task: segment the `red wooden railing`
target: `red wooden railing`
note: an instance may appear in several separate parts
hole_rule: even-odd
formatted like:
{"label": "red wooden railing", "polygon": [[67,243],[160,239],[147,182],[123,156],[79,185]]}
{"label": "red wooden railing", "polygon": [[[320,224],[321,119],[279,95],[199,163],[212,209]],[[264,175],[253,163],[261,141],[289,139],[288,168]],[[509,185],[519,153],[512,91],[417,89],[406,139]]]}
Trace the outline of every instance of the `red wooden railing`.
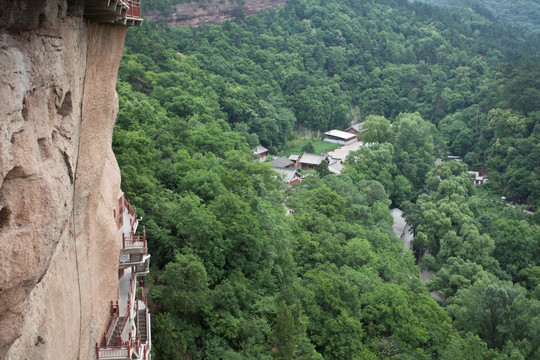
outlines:
{"label": "red wooden railing", "polygon": [[147,297],[142,291],[141,293],[141,299],[145,305],[146,309],[148,307],[147,302]]}
{"label": "red wooden railing", "polygon": [[144,344],[143,355],[144,355],[143,359],[148,359],[149,347],[147,343],[145,346]]}
{"label": "red wooden railing", "polygon": [[105,346],[106,345],[113,331],[119,316],[119,306],[117,301],[115,305],[112,300],[111,303],[111,309],[110,313],[111,315],[111,319],[107,329],[105,333],[103,342]]}
{"label": "red wooden railing", "polygon": [[135,18],[140,19],[141,17],[141,12],[140,1],[138,0],[126,0],[128,7],[129,5],[129,9],[127,12],[127,17],[130,18]]}
{"label": "red wooden railing", "polygon": [[140,354],[141,346],[141,340],[140,333],[137,333],[137,337],[135,338],[129,338],[131,339],[131,343],[135,350],[138,356]]}
{"label": "red wooden railing", "polygon": [[96,342],[96,359],[105,358],[111,358],[128,359],[129,357],[129,348],[125,346],[113,346],[105,348],[100,348]]}
{"label": "red wooden railing", "polygon": [[[133,288],[130,283],[130,292],[128,298],[128,305],[124,319],[119,328],[116,340],[114,345],[109,346],[108,343],[109,338],[114,330],[119,314],[119,306],[111,301],[111,321],[107,330],[104,336],[104,346],[99,346],[96,342],[96,359],[105,358],[117,358],[122,359],[129,358],[132,350],[138,355],[145,354],[143,359],[147,359],[148,349],[142,347],[140,333],[137,333],[137,336],[133,336],[133,328],[129,334],[128,341],[124,342],[121,339],[121,335],[129,317],[131,316],[131,299]],[[141,296],[142,300],[146,306],[146,313],[147,311],[147,298],[142,293]],[[138,301],[135,307],[138,315]],[[131,282],[133,284],[133,277]]]}
{"label": "red wooden railing", "polygon": [[134,216],[130,216],[130,231],[134,231],[136,223],[137,223],[137,220],[136,215],[132,215]]}
{"label": "red wooden railing", "polygon": [[127,211],[129,215],[130,221],[130,227],[132,230],[135,226],[137,222],[136,210],[131,206],[130,201],[125,199],[124,194],[122,194],[122,195],[118,200],[118,204],[117,223],[118,229],[122,228],[123,224],[123,220],[124,212]]}
{"label": "red wooden railing", "polygon": [[131,218],[136,220],[136,211],[131,205],[129,200],[128,199],[125,203],[125,205],[126,209],[131,217]]}
{"label": "red wooden railing", "polygon": [[131,305],[131,299],[128,298],[128,307],[127,309],[124,317],[123,320],[118,329],[116,340],[116,344],[118,345],[122,343],[121,336],[127,322],[128,318],[129,318],[131,313],[130,309]]}
{"label": "red wooden railing", "polygon": [[129,336],[129,340],[117,346],[99,347],[96,342],[96,359],[105,358],[112,358],[127,359],[131,358],[131,353],[132,349],[138,356],[142,353],[140,335],[137,335],[137,337],[132,337],[132,331],[130,331]]}
{"label": "red wooden railing", "polygon": [[137,320],[136,325],[137,325],[137,329],[138,333],[140,330],[140,326],[139,311],[139,303],[137,299],[135,300],[136,304],[136,307],[135,312]]}
{"label": "red wooden railing", "polygon": [[143,234],[137,233],[137,235],[136,235],[132,233],[128,236],[125,236],[125,234],[122,234],[122,241],[123,249],[134,248],[145,248],[147,247],[146,238],[145,228],[143,226]]}

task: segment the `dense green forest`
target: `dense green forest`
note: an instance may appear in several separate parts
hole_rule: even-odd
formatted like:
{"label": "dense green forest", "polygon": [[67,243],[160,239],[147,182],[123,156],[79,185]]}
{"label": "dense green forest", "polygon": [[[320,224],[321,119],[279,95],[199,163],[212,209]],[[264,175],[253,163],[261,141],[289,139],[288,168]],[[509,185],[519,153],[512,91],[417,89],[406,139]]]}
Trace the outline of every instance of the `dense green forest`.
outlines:
{"label": "dense green forest", "polygon": [[540,32],[540,2],[532,0],[418,0],[429,4],[449,6],[451,10],[459,10],[460,7],[471,7],[477,12],[481,13],[488,17],[492,18],[510,25],[538,33]]}
{"label": "dense green forest", "polygon": [[[540,85],[539,40],[469,8],[459,12],[406,1],[291,0],[283,10],[262,12],[250,18],[198,28],[169,28],[163,23],[145,23],[142,28],[130,30],[119,73],[118,89],[120,109],[112,143],[122,174],[122,187],[142,215],[149,236],[153,278],[150,288],[154,358],[161,359],[535,359],[540,356],[540,234],[537,216],[524,211],[526,207],[501,204],[501,194],[535,209],[540,198]],[[307,130],[343,129],[361,119],[368,127],[365,140],[374,143],[348,156],[344,171],[337,177],[319,169],[287,193],[269,164],[252,161],[251,148],[260,143],[278,155]],[[392,229],[390,207],[401,206],[415,234],[413,251],[404,248]],[[481,188],[473,188],[468,169],[488,168],[491,180]],[[435,159],[448,153],[461,156],[466,163],[447,161],[435,167]],[[419,281],[419,266],[436,274],[427,284]],[[444,301],[437,303],[428,291],[437,291]]]}

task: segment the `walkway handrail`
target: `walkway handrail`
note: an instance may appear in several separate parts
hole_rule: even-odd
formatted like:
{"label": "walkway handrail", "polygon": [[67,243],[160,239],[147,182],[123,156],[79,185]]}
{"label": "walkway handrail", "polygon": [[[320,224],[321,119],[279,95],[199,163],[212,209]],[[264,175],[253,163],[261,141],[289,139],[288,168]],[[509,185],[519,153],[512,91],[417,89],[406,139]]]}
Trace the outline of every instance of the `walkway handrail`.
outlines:
{"label": "walkway handrail", "polygon": [[[96,359],[105,358],[131,359],[131,351],[136,344],[133,340],[132,331],[130,331],[128,341],[119,343],[120,345],[100,347],[96,342]],[[137,355],[140,352],[137,350]]]}
{"label": "walkway handrail", "polygon": [[129,7],[129,9],[127,12],[127,17],[140,19],[141,17],[141,13],[140,0],[127,0],[127,3]]}
{"label": "walkway handrail", "polygon": [[145,304],[145,308],[148,308],[147,300],[147,296],[142,292],[141,293],[141,301]]}
{"label": "walkway handrail", "polygon": [[151,340],[152,336],[151,331],[151,316],[149,310],[147,313],[147,343],[146,341],[147,350],[150,351],[151,349]]}
{"label": "walkway handrail", "polygon": [[117,346],[99,347],[97,343],[96,344],[96,359],[105,358],[115,358],[124,359],[129,358],[129,349],[125,346]]}
{"label": "walkway handrail", "polygon": [[134,217],[136,217],[136,210],[131,206],[130,201],[126,199],[123,193],[122,193],[121,197],[119,200],[119,212],[122,213],[126,210],[128,211],[128,213]]}
{"label": "walkway handrail", "polygon": [[140,332],[140,327],[139,310],[139,302],[138,300],[134,300],[136,301],[136,313],[135,311],[137,321],[136,322],[137,328],[137,332]]}
{"label": "walkway handrail", "polygon": [[113,331],[119,316],[119,310],[118,301],[115,305],[112,300],[111,302],[111,319],[109,324],[107,330],[104,335],[104,344],[107,345],[110,337]]}
{"label": "walkway handrail", "polygon": [[117,338],[120,341],[117,341],[117,344],[121,344],[122,343],[121,336],[126,324],[128,319],[130,316],[130,299],[128,299],[128,308],[126,309],[126,313],[119,328],[118,327]]}
{"label": "walkway handrail", "polygon": [[137,351],[137,355],[140,355],[141,353],[141,336],[139,332],[137,332],[137,335],[135,339],[135,344]]}
{"label": "walkway handrail", "polygon": [[151,335],[150,328],[151,330],[150,316],[148,306],[145,307],[146,326],[146,344],[150,343]]}
{"label": "walkway handrail", "polygon": [[122,233],[122,243],[123,249],[136,248],[145,248],[147,247],[146,238],[145,228],[143,226],[143,234],[138,233],[135,235],[134,233],[130,233],[129,237]]}
{"label": "walkway handrail", "polygon": [[135,285],[136,277],[133,273],[130,279],[130,289],[128,295],[128,308],[131,312],[132,298],[135,302],[136,301],[135,298],[136,284]]}

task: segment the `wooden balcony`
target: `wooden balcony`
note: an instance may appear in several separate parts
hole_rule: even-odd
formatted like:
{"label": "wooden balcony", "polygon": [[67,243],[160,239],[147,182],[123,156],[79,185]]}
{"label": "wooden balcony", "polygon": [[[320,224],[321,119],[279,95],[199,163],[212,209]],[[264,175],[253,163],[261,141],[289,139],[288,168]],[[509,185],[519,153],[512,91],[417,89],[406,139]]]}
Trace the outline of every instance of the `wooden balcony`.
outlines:
{"label": "wooden balcony", "polygon": [[145,261],[144,256],[146,255],[142,254],[124,254],[126,255],[121,255],[120,258],[119,269],[125,269],[134,266],[142,265]]}
{"label": "wooden balcony", "polygon": [[95,346],[95,359],[116,360],[150,360],[151,341],[150,318],[146,297],[141,293],[141,299],[137,299],[137,277],[149,274],[149,264],[150,256],[147,252],[146,232],[144,226],[142,233],[135,234],[138,223],[135,210],[122,195],[118,200],[114,215],[122,243],[119,262],[119,283],[118,300],[115,305],[111,301],[111,317],[101,343]]}
{"label": "wooden balcony", "polygon": [[141,19],[141,9],[140,0],[127,0],[127,3],[129,7],[126,16],[129,19]]}
{"label": "wooden balcony", "polygon": [[149,273],[149,269],[150,255],[145,255],[143,258],[144,261],[140,264],[134,266],[134,272],[136,276],[145,276]]}
{"label": "wooden balcony", "polygon": [[129,340],[124,343],[119,345],[100,347],[96,344],[95,353],[96,351],[96,359],[109,360],[123,360],[144,359],[148,359],[149,353],[145,352],[144,346],[141,346],[140,335],[135,336],[130,332]]}
{"label": "wooden balcony", "polygon": [[96,359],[113,360],[111,359],[120,360],[130,360],[128,347],[121,346],[107,347],[98,347],[96,343]]}
{"label": "wooden balcony", "polygon": [[147,245],[145,228],[143,226],[143,231],[142,236],[140,233],[136,234],[132,233],[129,235],[122,234],[122,244],[121,255],[134,254],[147,254]]}
{"label": "wooden balcony", "polygon": [[141,15],[140,0],[85,0],[85,7],[84,16],[90,20],[102,23],[109,23],[127,26],[141,26],[143,21]]}
{"label": "wooden balcony", "polygon": [[130,254],[120,255],[119,269],[125,269],[133,267],[135,276],[146,276],[149,272],[149,265],[150,255],[137,253]]}
{"label": "wooden balcony", "polygon": [[123,232],[128,233],[135,232],[138,225],[138,221],[136,211],[131,205],[129,200],[125,199],[123,194],[118,200],[117,210],[116,208],[115,213],[115,217],[118,229]]}

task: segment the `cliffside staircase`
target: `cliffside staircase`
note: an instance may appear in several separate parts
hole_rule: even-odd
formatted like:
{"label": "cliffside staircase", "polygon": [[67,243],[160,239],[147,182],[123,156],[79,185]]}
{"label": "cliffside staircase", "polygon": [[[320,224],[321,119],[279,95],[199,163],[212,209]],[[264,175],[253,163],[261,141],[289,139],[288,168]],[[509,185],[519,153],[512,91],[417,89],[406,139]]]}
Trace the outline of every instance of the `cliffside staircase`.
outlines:
{"label": "cliffside staircase", "polygon": [[137,317],[138,331],[140,335],[142,343],[146,343],[148,339],[147,338],[147,327],[146,310],[141,308],[138,312]]}
{"label": "cliffside staircase", "polygon": [[84,16],[90,20],[102,23],[109,23],[127,26],[141,26],[143,21],[141,15],[140,0],[85,0]]}
{"label": "cliffside staircase", "polygon": [[141,234],[135,232],[139,220],[136,216],[136,212],[122,194],[118,201],[118,206],[114,213],[122,246],[120,251],[119,264],[119,274],[118,301],[111,303],[109,323],[103,336],[101,343],[95,345],[95,359],[106,360],[151,360],[151,334],[150,315],[146,296],[142,290],[138,295],[137,287],[142,286],[137,278],[147,275],[149,271],[149,261],[151,256],[147,252],[146,232],[144,226]]}
{"label": "cliffside staircase", "polygon": [[124,316],[122,316],[118,318],[116,325],[112,333],[108,343],[108,346],[120,346],[122,345],[122,341],[121,337],[123,329],[124,320]]}

